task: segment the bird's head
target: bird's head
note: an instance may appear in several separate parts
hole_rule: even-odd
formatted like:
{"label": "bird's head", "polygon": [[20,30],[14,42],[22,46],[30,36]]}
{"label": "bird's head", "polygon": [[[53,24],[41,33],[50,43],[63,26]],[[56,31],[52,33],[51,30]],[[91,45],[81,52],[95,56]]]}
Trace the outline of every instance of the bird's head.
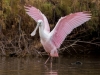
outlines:
{"label": "bird's head", "polygon": [[42,20],[38,20],[37,23],[37,25],[33,32],[32,31],[31,36],[34,36],[36,34],[36,30],[40,27],[39,26],[41,27],[43,25],[43,21]]}
{"label": "bird's head", "polygon": [[43,21],[42,20],[38,20],[37,25],[42,25]]}

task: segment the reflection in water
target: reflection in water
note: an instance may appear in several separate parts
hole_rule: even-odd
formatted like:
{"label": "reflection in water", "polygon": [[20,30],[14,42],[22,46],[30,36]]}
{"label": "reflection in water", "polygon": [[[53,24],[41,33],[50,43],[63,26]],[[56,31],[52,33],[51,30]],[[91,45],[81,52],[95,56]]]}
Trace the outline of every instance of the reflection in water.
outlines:
{"label": "reflection in water", "polygon": [[47,65],[44,66],[47,68],[47,72],[45,72],[45,75],[58,75],[58,74],[57,70],[53,70],[53,69],[55,66],[54,67],[52,62],[50,62],[50,69],[49,71],[49,66]]}
{"label": "reflection in water", "polygon": [[[44,65],[44,61],[47,59],[41,58],[35,58],[29,57],[25,58],[7,57],[9,58],[4,57],[0,57],[0,75],[100,75],[100,59],[98,58],[92,59],[94,58],[74,58],[76,57],[72,58],[66,58],[62,57],[64,58],[60,57],[57,62],[53,61],[53,63],[48,62],[47,65]],[[78,61],[82,62],[82,64],[75,64]],[[73,62],[74,64],[72,64]]]}
{"label": "reflection in water", "polygon": [[45,75],[57,75],[59,74],[55,71],[50,70],[52,71],[48,72],[46,72]]}

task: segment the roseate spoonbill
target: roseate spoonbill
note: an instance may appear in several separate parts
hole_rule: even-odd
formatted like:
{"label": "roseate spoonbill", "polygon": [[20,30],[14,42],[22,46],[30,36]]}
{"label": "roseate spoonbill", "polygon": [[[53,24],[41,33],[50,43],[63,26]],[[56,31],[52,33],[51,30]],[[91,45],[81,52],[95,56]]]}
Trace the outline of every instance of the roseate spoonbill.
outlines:
{"label": "roseate spoonbill", "polygon": [[88,12],[87,11],[83,12],[71,13],[70,15],[63,17],[60,18],[54,29],[50,32],[50,29],[48,21],[45,15],[43,14],[42,13],[40,10],[32,6],[28,7],[29,6],[25,6],[26,10],[25,8],[27,14],[34,19],[37,23],[37,25],[35,29],[31,34],[31,36],[34,36],[36,33],[36,31],[39,27],[39,33],[41,42],[45,50],[50,56],[47,60],[46,59],[45,65],[51,56],[51,58],[54,57],[59,57],[58,52],[57,48],[58,49],[60,47],[64,40],[67,35],[70,34],[73,29],[79,26],[90,19],[91,19],[91,14]]}

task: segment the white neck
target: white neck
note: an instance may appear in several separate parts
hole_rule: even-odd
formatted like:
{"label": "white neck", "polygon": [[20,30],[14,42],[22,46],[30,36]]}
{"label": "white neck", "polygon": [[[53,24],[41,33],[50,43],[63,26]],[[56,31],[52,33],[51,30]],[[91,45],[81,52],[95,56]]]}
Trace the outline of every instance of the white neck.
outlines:
{"label": "white neck", "polygon": [[41,40],[46,40],[46,39],[48,35],[45,33],[44,26],[43,21],[39,27],[39,33]]}

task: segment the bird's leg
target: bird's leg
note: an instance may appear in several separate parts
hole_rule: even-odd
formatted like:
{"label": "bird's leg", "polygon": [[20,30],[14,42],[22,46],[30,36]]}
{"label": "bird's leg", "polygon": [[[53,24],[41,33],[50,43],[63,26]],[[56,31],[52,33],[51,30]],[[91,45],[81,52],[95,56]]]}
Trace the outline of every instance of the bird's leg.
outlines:
{"label": "bird's leg", "polygon": [[51,57],[51,63],[53,61],[53,57]]}
{"label": "bird's leg", "polygon": [[52,69],[52,65],[53,57],[51,57],[51,65],[50,65]]}
{"label": "bird's leg", "polygon": [[46,64],[51,57],[50,55],[47,60],[46,60],[44,64]]}

